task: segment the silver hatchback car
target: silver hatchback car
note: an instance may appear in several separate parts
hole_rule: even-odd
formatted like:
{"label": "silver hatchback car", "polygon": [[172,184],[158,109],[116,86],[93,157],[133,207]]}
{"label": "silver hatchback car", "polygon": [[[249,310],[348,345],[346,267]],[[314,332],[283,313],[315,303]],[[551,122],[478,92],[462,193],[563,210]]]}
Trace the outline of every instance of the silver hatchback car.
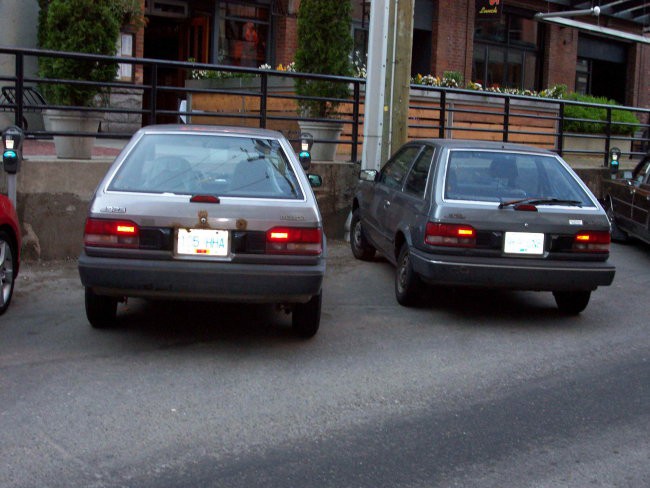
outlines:
{"label": "silver hatchback car", "polygon": [[115,321],[118,302],[128,297],[244,302],[275,303],[292,312],[292,326],[298,335],[311,338],[319,328],[326,245],[321,216],[311,187],[323,183],[319,176],[305,173],[290,144],[281,133],[269,130],[207,126],[151,126],[138,131],[118,157],[96,190],[85,226],[84,243],[78,266],[82,284],[85,288],[85,304],[88,321],[95,327],[110,327]]}
{"label": "silver hatchback car", "polygon": [[610,245],[610,224],[602,207],[587,187],[557,154],[540,149],[512,144],[454,140],[424,140],[407,143],[379,170],[362,170],[360,185],[354,198],[351,225],[351,249],[356,258],[369,260],[378,251],[396,266],[395,291],[398,302],[409,306],[419,300],[422,284],[552,291],[559,309],[570,314],[580,313],[587,306],[591,292],[598,287],[611,284],[616,270],[608,261]]}

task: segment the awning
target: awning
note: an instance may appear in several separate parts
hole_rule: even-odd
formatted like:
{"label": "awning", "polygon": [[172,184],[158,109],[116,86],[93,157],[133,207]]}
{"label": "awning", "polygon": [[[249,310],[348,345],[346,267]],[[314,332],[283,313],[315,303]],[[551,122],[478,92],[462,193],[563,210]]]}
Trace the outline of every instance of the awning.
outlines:
{"label": "awning", "polygon": [[[642,35],[650,31],[650,1],[636,0],[602,0],[598,1],[570,0],[547,0],[548,5],[553,4],[560,8],[541,12],[535,17],[540,21],[553,23],[575,28],[603,36],[616,38],[634,42],[650,44],[650,38]],[[637,24],[639,28],[636,33],[608,27],[602,26],[601,22],[589,23],[579,19],[585,19],[594,16],[593,11],[599,14],[600,18],[613,18]],[[548,16],[548,14],[561,14],[566,11],[566,16]]]}

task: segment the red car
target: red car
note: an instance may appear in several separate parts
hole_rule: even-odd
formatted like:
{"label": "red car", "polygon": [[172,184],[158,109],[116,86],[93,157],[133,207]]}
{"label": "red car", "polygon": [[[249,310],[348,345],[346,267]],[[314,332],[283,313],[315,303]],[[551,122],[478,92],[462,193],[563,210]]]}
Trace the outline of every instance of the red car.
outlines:
{"label": "red car", "polygon": [[15,279],[18,273],[21,244],[21,235],[17,215],[14,207],[11,201],[5,196],[0,194],[0,315],[6,311],[10,303],[12,297]]}

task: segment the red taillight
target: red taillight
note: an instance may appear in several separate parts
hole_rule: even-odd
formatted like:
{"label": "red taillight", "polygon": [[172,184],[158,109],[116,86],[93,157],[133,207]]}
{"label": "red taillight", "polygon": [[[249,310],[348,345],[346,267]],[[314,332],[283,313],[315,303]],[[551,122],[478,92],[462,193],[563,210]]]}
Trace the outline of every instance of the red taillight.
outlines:
{"label": "red taillight", "polygon": [[84,237],[84,243],[86,246],[103,247],[111,247],[134,248],[139,247],[139,229],[138,225],[130,221],[99,219],[88,218],[86,221]]}
{"label": "red taillight", "polygon": [[266,232],[266,252],[274,254],[294,254],[317,255],[322,254],[322,230],[318,228],[275,227]]}
{"label": "red taillight", "polygon": [[610,233],[606,231],[584,231],[575,235],[572,250],[578,252],[609,252],[611,239]]}
{"label": "red taillight", "polygon": [[428,222],[426,228],[425,243],[430,245],[439,246],[472,247],[476,245],[476,232],[474,228],[468,225],[456,224],[448,224]]}
{"label": "red taillight", "polygon": [[194,195],[190,198],[190,202],[195,203],[212,203],[216,204],[220,203],[220,199],[217,197],[213,195]]}

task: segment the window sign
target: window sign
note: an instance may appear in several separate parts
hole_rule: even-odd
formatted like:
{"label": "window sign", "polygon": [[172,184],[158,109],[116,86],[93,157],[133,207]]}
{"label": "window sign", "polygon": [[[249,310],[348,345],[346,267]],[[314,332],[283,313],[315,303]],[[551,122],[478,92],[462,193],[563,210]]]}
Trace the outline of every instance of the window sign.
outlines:
{"label": "window sign", "polygon": [[502,4],[501,0],[476,0],[476,20],[492,20],[499,17],[501,14],[502,8]]}

